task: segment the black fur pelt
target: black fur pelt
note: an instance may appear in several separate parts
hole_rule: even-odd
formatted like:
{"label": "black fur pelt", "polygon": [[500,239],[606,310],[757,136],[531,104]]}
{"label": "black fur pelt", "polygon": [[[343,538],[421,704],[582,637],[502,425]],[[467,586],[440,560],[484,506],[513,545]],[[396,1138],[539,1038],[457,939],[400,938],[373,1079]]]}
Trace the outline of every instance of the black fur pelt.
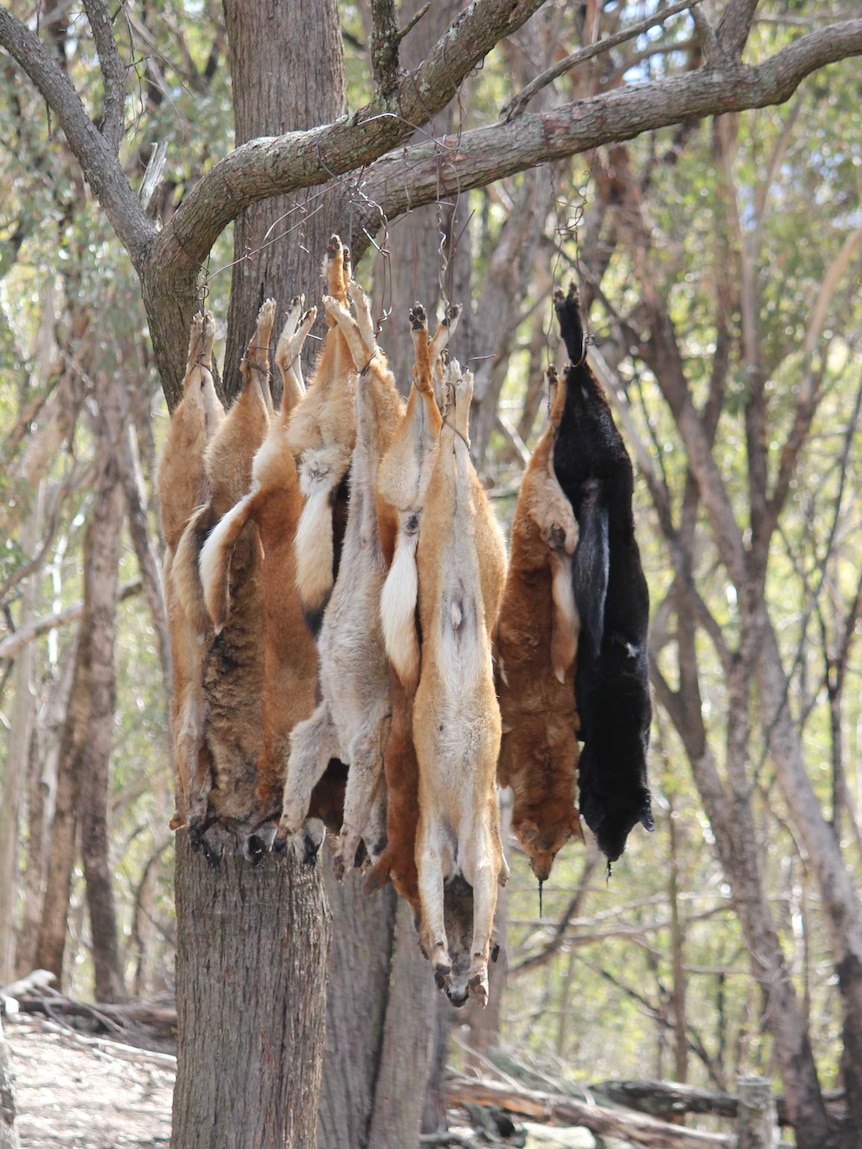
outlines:
{"label": "black fur pelt", "polygon": [[634,531],[632,465],[602,391],[587,364],[577,290],[573,283],[567,296],[557,288],[554,305],[571,362],[566,373],[566,397],[554,449],[554,467],[559,482],[572,505],[580,532],[573,563],[574,594],[581,621],[577,658],[575,689],[583,747],[579,764],[580,811],[610,863],[623,854],[628,833],[638,822],[653,830],[646,762],[651,716],[648,676],[647,638],[649,597]]}

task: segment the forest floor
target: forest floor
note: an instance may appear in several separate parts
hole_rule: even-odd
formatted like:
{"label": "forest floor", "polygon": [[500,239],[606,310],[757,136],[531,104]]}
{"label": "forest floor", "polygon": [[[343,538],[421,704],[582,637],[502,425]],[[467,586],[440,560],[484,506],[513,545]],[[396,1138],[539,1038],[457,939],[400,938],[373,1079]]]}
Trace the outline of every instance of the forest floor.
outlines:
{"label": "forest floor", "polygon": [[21,1014],[4,1018],[4,1031],[11,1056],[17,1117],[15,1124],[22,1149],[149,1149],[170,1145],[172,1095],[175,1071],[166,1055],[124,1048],[68,1032],[31,1017]]}
{"label": "forest floor", "polygon": [[[170,1055],[88,1036],[39,1017],[21,1013],[4,1017],[3,1029],[10,1055],[20,1149],[154,1149],[170,1145],[172,1096],[176,1065]],[[552,1129],[526,1121],[505,1145],[537,1149],[588,1149],[597,1143],[585,1129]],[[468,1120],[463,1110],[450,1111],[450,1128],[459,1128],[450,1144],[504,1145],[494,1137],[487,1137]],[[605,1144],[623,1147],[621,1142],[609,1141]]]}

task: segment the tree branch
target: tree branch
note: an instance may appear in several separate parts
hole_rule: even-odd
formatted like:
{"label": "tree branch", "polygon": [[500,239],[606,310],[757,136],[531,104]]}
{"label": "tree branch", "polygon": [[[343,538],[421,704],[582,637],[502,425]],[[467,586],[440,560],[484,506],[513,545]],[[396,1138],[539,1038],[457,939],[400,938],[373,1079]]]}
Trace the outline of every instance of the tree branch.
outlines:
{"label": "tree branch", "polygon": [[114,36],[110,12],[102,0],[84,0],[84,5],[93,35],[102,75],[104,88],[103,114],[98,128],[115,157],[118,153],[124,129],[125,76]]}
{"label": "tree branch", "polygon": [[385,99],[389,98],[397,87],[399,64],[399,51],[401,42],[405,37],[425,15],[431,6],[431,0],[427,1],[414,15],[402,29],[398,28],[394,0],[371,0],[373,30],[372,35],[371,55],[372,67],[379,95]]}
{"label": "tree branch", "polygon": [[621,88],[539,114],[526,113],[506,123],[499,123],[440,140],[411,146],[395,155],[384,156],[371,165],[360,188],[372,203],[359,210],[366,225],[376,230],[380,209],[391,219],[409,208],[433,202],[440,197],[476,188],[545,162],[550,162],[678,122],[784,102],[811,72],[845,57],[862,55],[862,18],[826,27],[804,36],[755,67],[710,68],[646,84]]}
{"label": "tree branch", "polygon": [[[129,185],[107,138],[101,134],[88,116],[81,100],[68,78],[51,57],[39,39],[5,7],[0,7],[0,43],[21,66],[48,104],[58,121],[91,189],[99,201],[119,239],[129,254],[135,267],[139,270],[144,252],[156,233],[156,226],[146,215]],[[115,111],[112,105],[110,113],[106,80],[106,115],[113,115]]]}
{"label": "tree branch", "polygon": [[701,0],[683,0],[667,8],[661,8],[652,16],[570,54],[562,60],[543,71],[528,84],[507,104],[501,110],[500,117],[506,122],[520,114],[535,94],[560,76],[586,61],[638,36],[642,33],[664,23],[670,17],[695,6]]}
{"label": "tree branch", "polygon": [[758,0],[728,0],[727,4],[718,25],[717,36],[721,49],[729,56],[736,58],[740,57],[747,41]]}
{"label": "tree branch", "polygon": [[[0,641],[0,661],[12,661],[26,645],[52,630],[59,628],[77,620],[83,615],[85,603],[80,601],[56,613],[33,620],[23,625]],[[143,588],[143,581],[139,578],[123,585],[120,589],[118,601],[122,602],[127,598],[140,593]]]}

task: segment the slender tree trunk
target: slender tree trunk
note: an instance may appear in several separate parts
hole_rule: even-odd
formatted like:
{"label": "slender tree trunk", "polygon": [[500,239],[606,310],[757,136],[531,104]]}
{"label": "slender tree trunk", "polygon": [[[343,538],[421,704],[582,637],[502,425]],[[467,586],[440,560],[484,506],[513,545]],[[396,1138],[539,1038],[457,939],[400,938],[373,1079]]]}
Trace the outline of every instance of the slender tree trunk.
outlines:
{"label": "slender tree trunk", "polygon": [[123,492],[119,461],[121,425],[117,385],[100,375],[96,389],[98,407],[96,451],[102,455],[94,508],[89,529],[86,596],[90,606],[90,634],[89,705],[86,742],[82,757],[81,804],[81,845],[91,929],[96,1001],[121,1002],[126,999],[111,871],[108,814],[110,795],[110,772],[116,692],[115,653],[120,551],[123,516]]}
{"label": "slender tree trunk", "polygon": [[86,598],[76,646],[75,668],[58,756],[56,801],[47,862],[45,898],[36,949],[35,966],[53,971],[61,985],[66,935],[66,924],[77,835],[81,768],[80,760],[85,746],[89,711],[89,655],[91,622]]}
{"label": "slender tree trunk", "polygon": [[[19,886],[17,855],[19,818],[23,798],[26,792],[36,704],[33,688],[34,647],[28,643],[17,656],[14,672],[14,699],[11,717],[11,732],[2,789],[3,799],[0,809],[0,985],[14,979],[15,931],[16,904]],[[31,555],[36,552],[42,527],[43,484],[39,483],[34,496],[31,514],[21,536],[22,545],[26,554]],[[35,573],[25,581],[22,592],[22,608],[18,623],[25,623],[32,616],[38,600],[39,573]]]}
{"label": "slender tree trunk", "polygon": [[832,829],[824,817],[806,770],[798,733],[793,724],[788,701],[788,684],[783,668],[775,634],[763,603],[763,641],[757,666],[759,686],[763,704],[763,721],[780,785],[806,849],[810,865],[817,879],[826,915],[831,931],[843,1011],[843,1044],[842,1067],[851,1125],[857,1130],[862,1129],[862,923],[857,895],[841,856],[839,844]]}
{"label": "slender tree trunk", "polygon": [[118,387],[118,399],[125,424],[118,446],[118,456],[125,498],[129,531],[140,569],[144,592],[156,632],[159,657],[165,681],[171,682],[171,660],[168,627],[158,554],[149,525],[146,490],[139,460],[134,426],[131,421],[131,397]]}
{"label": "slender tree trunk", "polygon": [[47,869],[57,796],[58,763],[64,718],[68,710],[77,659],[77,637],[68,644],[61,662],[60,677],[50,688],[48,699],[39,717],[35,738],[31,740],[31,756],[28,807],[28,842],[24,894],[24,916],[16,953],[16,977],[22,977],[38,966],[36,955],[47,885]]}

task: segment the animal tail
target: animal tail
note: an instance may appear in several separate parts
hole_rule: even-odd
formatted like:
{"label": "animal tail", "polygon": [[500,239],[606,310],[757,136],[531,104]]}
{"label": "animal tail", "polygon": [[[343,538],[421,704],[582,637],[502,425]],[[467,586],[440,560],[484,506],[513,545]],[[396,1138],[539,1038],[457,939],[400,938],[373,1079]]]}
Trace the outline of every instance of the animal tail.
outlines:
{"label": "animal tail", "polygon": [[199,575],[198,558],[213,524],[214,517],[209,503],[197,508],[189,519],[178,544],[170,569],[170,578],[179,603],[189,623],[200,638],[208,631],[209,621]]}
{"label": "animal tail", "polygon": [[552,618],[551,661],[554,674],[562,684],[565,680],[566,673],[574,660],[577,647],[579,623],[574,593],[572,561],[572,557],[565,554],[561,555],[551,552],[552,583]]}
{"label": "animal tail", "polygon": [[210,534],[200,553],[198,564],[205,603],[216,633],[220,633],[229,618],[230,608],[230,565],[235,545],[251,514],[253,494],[248,494],[233,507],[219,522]]}
{"label": "animal tail", "polygon": [[310,613],[322,611],[333,585],[333,558],[332,515],[329,489],[317,483],[304,504],[298,523],[295,540],[296,562],[296,583],[302,607]]}
{"label": "animal tail", "polygon": [[403,686],[410,692],[415,691],[419,678],[420,654],[416,623],[416,607],[418,599],[418,581],[416,561],[418,530],[410,530],[417,516],[410,516],[399,530],[393,562],[383,587],[381,595],[380,610],[384,641],[387,654]]}
{"label": "animal tail", "polygon": [[584,498],[578,518],[579,538],[572,562],[572,579],[575,602],[580,619],[581,632],[587,639],[592,657],[598,657],[603,638],[605,606],[609,573],[608,507],[602,498],[600,480],[589,480],[584,486]]}

